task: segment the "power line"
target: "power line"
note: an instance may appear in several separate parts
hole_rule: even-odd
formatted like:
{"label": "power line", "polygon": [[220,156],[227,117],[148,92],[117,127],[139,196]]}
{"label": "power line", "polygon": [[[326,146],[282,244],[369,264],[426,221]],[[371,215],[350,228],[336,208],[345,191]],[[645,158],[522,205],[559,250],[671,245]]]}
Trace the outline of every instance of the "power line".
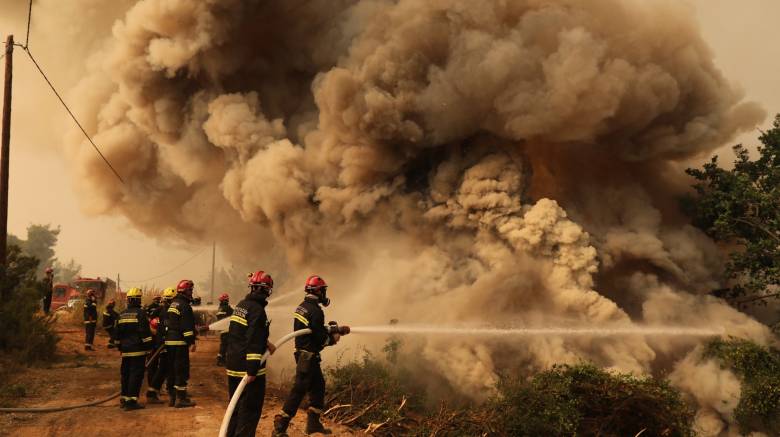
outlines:
{"label": "power line", "polygon": [[65,109],[90,143],[94,149],[117,178],[123,185],[126,183],[101,151],[90,136],[83,127],[49,79],[34,57],[29,49],[29,40],[31,27],[32,9],[32,0],[30,0],[28,4],[28,16],[26,38],[24,45],[19,44],[15,44],[24,50]]}
{"label": "power line", "polygon": [[46,82],[59,100],[68,113],[98,154],[123,185],[125,182],[116,170],[104,155],[83,127],[61,96],[37,62],[31,52],[26,46],[21,46],[41,74]]}
{"label": "power line", "polygon": [[122,279],[122,282],[139,283],[143,283],[163,277],[173,272],[187,264],[203,253],[208,247],[204,247],[197,253],[180,264],[163,273],[156,276],[141,280],[128,280]]}

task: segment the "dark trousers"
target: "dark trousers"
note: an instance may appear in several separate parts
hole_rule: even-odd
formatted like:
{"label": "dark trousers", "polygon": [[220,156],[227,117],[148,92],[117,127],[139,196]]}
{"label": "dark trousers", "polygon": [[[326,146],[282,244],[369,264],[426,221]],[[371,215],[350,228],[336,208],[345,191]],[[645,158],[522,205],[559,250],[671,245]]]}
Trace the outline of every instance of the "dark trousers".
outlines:
{"label": "dark trousers", "polygon": [[305,395],[308,394],[310,407],[319,411],[323,409],[324,405],[325,389],[325,383],[320,364],[320,359],[319,355],[314,355],[307,359],[302,358],[300,352],[296,352],[295,355],[297,365],[294,385],[283,407],[283,411],[291,418],[295,415]]}
{"label": "dark trousers", "polygon": [[94,342],[95,333],[96,329],[96,322],[92,321],[90,322],[85,322],[85,346],[87,345],[92,346]]}
{"label": "dark trousers", "polygon": [[52,298],[52,293],[48,293],[44,296],[43,301],[43,311],[45,314],[49,314],[51,306]]}
{"label": "dark trousers", "polygon": [[108,327],[107,326],[106,331],[109,336],[109,345],[116,345],[116,334],[115,329],[112,325],[112,327]]}
{"label": "dark trousers", "polygon": [[185,345],[186,346],[166,346],[168,357],[168,363],[169,367],[168,372],[168,377],[176,390],[186,391],[190,372],[189,353],[189,347]]}
{"label": "dark trousers", "polygon": [[[265,375],[258,375],[254,381],[246,385],[242,393],[231,417],[227,433],[228,437],[254,437],[260,419],[264,401],[266,382]],[[228,376],[228,385],[229,397],[231,399],[242,378],[236,377]]]}
{"label": "dark trousers", "polygon": [[166,387],[169,394],[173,392],[173,384],[172,379],[168,377],[170,365],[169,364],[168,353],[165,348],[158,356],[158,362],[156,370],[152,375],[151,381],[149,383],[149,387],[153,388],[158,391],[160,391],[164,382],[166,382]]}
{"label": "dark trousers", "polygon": [[145,356],[134,356],[132,357],[122,357],[121,368],[121,398],[127,401],[137,401],[143,383],[145,367]]}
{"label": "dark trousers", "polygon": [[225,358],[226,354],[227,342],[228,333],[223,331],[220,335],[220,344],[218,356],[224,358]]}

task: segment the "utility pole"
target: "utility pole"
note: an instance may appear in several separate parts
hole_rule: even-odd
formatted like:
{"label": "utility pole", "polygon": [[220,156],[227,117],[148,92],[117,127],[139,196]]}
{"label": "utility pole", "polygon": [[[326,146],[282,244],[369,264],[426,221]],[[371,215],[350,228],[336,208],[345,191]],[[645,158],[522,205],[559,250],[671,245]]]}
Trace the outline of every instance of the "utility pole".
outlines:
{"label": "utility pole", "polygon": [[11,111],[13,52],[14,44],[13,35],[9,35],[7,39],[5,50],[5,71],[4,94],[1,141],[0,160],[0,264],[5,266],[7,258],[7,230],[8,208],[9,178],[10,139],[11,117]]}
{"label": "utility pole", "polygon": [[215,276],[215,259],[216,247],[216,243],[214,240],[212,250],[212,264],[211,285],[211,295],[210,302],[213,303],[214,301]]}

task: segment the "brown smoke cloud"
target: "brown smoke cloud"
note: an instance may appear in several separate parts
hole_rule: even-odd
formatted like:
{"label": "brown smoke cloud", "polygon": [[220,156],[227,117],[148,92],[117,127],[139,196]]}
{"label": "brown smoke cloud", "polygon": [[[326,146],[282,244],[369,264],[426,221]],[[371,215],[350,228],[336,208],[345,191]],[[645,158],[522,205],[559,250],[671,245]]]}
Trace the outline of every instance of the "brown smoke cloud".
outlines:
{"label": "brown smoke cloud", "polygon": [[[720,283],[721,260],[713,243],[685,222],[674,202],[686,183],[680,176],[683,160],[705,154],[756,125],[765,114],[722,77],[688,7],[678,1],[601,0],[597,1],[348,0],[270,1],[208,0],[133,1],[96,48],[84,77],[72,91],[87,127],[129,184],[120,186],[74,131],[67,143],[88,208],[98,214],[122,214],[147,235],[224,242],[236,258],[285,259],[297,275],[315,268],[332,282],[337,315],[358,324],[397,317],[409,322],[612,326],[636,323],[723,326],[728,334],[770,342],[766,328],[718,300],[699,296]],[[534,368],[587,359],[613,369],[646,373],[672,367],[678,384],[701,405],[700,422],[714,434],[730,431],[731,415],[719,402],[739,391],[732,378],[694,358],[695,341],[632,338],[596,339],[532,338],[510,348],[455,340],[426,342],[424,353],[460,391],[473,394],[489,386],[499,368],[511,359]],[[43,11],[62,7],[50,1]]]}

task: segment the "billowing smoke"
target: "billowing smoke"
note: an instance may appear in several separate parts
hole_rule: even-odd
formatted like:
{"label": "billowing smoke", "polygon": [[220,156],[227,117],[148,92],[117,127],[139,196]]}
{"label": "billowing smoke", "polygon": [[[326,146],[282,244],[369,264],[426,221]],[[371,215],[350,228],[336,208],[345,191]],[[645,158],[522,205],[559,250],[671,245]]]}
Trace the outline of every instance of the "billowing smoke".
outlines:
{"label": "billowing smoke", "polygon": [[[378,323],[398,316],[405,322],[609,326],[637,323],[724,327],[728,334],[769,342],[766,328],[705,293],[720,284],[722,265],[716,246],[679,214],[675,198],[686,188],[681,169],[686,159],[705,155],[756,124],[765,115],[720,74],[687,6],[678,0],[526,0],[508,1],[438,0],[141,0],[125,4],[126,12],[90,59],[86,75],[72,91],[88,129],[128,183],[121,186],[75,131],[67,143],[88,208],[99,214],[121,214],[149,236],[197,241],[218,238],[238,258],[286,260],[297,282],[313,268],[331,282],[336,315],[355,323]],[[648,372],[672,369],[673,380],[700,404],[699,423],[709,436],[728,432],[739,385],[731,374],[697,358],[696,341],[630,337],[607,339],[532,338],[510,346],[455,339],[428,341],[422,354],[463,393],[480,393],[496,379],[496,369],[512,361],[534,369],[584,359],[621,371]]]}

